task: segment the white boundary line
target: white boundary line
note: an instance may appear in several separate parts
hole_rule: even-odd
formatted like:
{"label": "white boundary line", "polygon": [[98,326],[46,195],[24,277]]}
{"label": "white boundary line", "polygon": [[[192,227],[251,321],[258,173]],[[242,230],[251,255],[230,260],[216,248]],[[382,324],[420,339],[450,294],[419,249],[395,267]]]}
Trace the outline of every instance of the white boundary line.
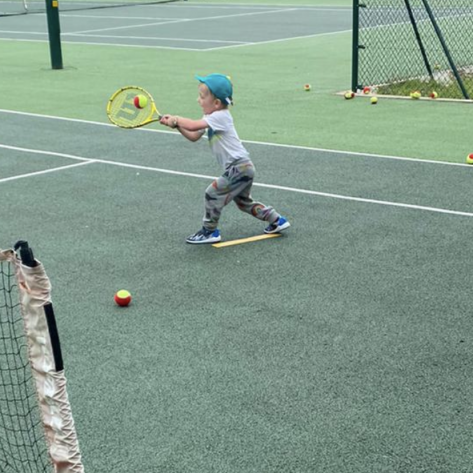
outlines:
{"label": "white boundary line", "polygon": [[[99,38],[109,38],[141,40],[151,40],[183,42],[188,42],[192,43],[196,42],[207,43],[220,43],[234,45],[248,45],[254,43],[239,41],[229,41],[208,39],[180,38],[159,37],[145,36],[122,36],[112,35],[90,34],[84,35],[77,33],[63,33],[62,36],[72,36],[92,38],[98,37]],[[0,30],[0,33],[27,35],[32,35],[47,36],[49,32],[16,31]]]}
{"label": "white boundary line", "polygon": [[[63,40],[62,44],[100,46],[123,47],[153,49],[165,49],[183,51],[188,51],[204,53],[232,48],[264,45],[281,42],[286,42],[294,40],[307,39],[346,33],[350,33],[352,30],[344,30],[342,31],[332,32],[296,37],[283,38],[274,40],[251,42],[226,46],[219,46],[202,49],[177,47],[157,45],[139,45],[119,43],[94,42],[86,41],[71,41]],[[122,36],[88,35],[76,33],[64,33],[63,36],[75,36],[76,38],[101,37],[113,37],[125,39],[130,36]],[[39,40],[15,38],[0,38],[0,40],[9,41],[40,42],[50,42],[47,40]],[[39,34],[45,35],[48,33],[27,33],[21,32],[21,34]],[[208,40],[209,43],[219,41]],[[174,39],[177,41],[186,41],[184,40]],[[9,33],[20,34],[17,32],[11,32]],[[189,42],[196,42],[190,39]]]}
{"label": "white boundary line", "polygon": [[87,30],[75,32],[75,34],[84,34],[94,32],[108,31],[120,29],[128,29],[132,28],[152,26],[173,24],[180,23],[187,23],[201,21],[220,19],[224,19],[238,17],[277,13],[292,11],[298,9],[280,9],[276,10],[271,10],[260,12],[242,13],[230,15],[224,15],[207,17],[188,19],[178,19],[171,21],[153,23],[134,25],[128,25],[124,26],[107,28],[99,29]]}
{"label": "white boundary line", "polygon": [[123,16],[102,15],[84,14],[75,14],[74,12],[66,13],[61,12],[60,17],[62,18],[66,17],[67,18],[86,18],[102,20],[105,19],[131,20],[135,20],[164,21],[172,21],[178,18],[152,17],[151,16],[145,17],[136,17],[123,15]]}
{"label": "white boundary line", "polygon": [[283,42],[287,42],[295,40],[315,38],[318,37],[328,36],[347,33],[351,33],[352,30],[342,30],[338,31],[335,31],[323,33],[319,33],[310,35],[300,36],[296,37],[280,38],[273,40],[260,41],[252,43],[234,45],[203,49],[202,52],[206,52],[226,49],[247,46],[257,46],[276,43]]}
{"label": "white boundary line", "polygon": [[254,43],[239,41],[210,40],[205,39],[181,38],[156,37],[148,36],[130,36],[128,35],[124,36],[112,35],[92,34],[88,34],[84,35],[77,33],[64,33],[63,36],[73,36],[89,38],[112,38],[126,40],[126,39],[141,40],[152,40],[178,42],[201,43],[218,43],[234,45],[249,45]]}
{"label": "white boundary line", "polygon": [[[204,52],[207,50],[201,49],[165,46],[159,46],[137,45],[130,44],[112,43],[97,42],[77,41],[62,41],[62,44],[77,45],[105,46],[118,47],[150,49],[155,49],[162,50],[160,49],[171,50],[183,51],[200,52]],[[31,39],[9,38],[0,38],[0,41],[26,42],[45,43],[49,43],[49,40]],[[80,38],[80,35],[77,35],[77,38]]]}
{"label": "white boundary line", "polygon": [[27,35],[37,35],[44,36],[48,35],[48,32],[47,31],[43,32],[25,31],[18,31],[4,30],[0,30],[0,33],[10,34]]}
{"label": "white boundary line", "polygon": [[164,25],[180,23],[185,23],[191,21],[187,19],[179,19],[179,20],[160,22],[155,22],[144,24],[137,24],[106,28],[86,30],[81,31],[62,33],[69,35],[86,35],[89,33],[109,31],[115,30],[119,30],[152,26]]}
{"label": "white boundary line", "polygon": [[[147,166],[137,165],[106,160],[85,158],[68,154],[31,149],[0,144],[0,148],[35,154],[49,155],[83,161],[75,165],[43,171],[22,176],[17,176],[17,178],[52,172],[66,168],[92,163],[98,163],[123,167],[188,177],[193,177],[211,180],[216,179],[216,176],[211,176],[164,169]],[[389,201],[385,201],[348,196],[283,186],[259,183],[254,183],[254,186],[317,196],[357,202],[381,205],[415,210],[419,210],[431,212],[458,216],[473,217],[473,213],[458,211],[447,209],[423,206]],[[7,178],[4,180],[12,180],[15,178]]]}
{"label": "white boundary line", "polygon": [[[356,152],[341,150],[295,145],[266,142],[247,140],[241,140],[246,143],[264,146],[268,146],[321,152],[342,155],[386,159],[413,162],[423,164],[445,165],[450,166],[457,166],[467,168],[473,171],[473,166],[468,164],[423,159],[408,157],[404,157],[392,155],[385,155],[372,153]],[[52,116],[44,114],[40,114],[10,110],[0,109],[0,113],[4,113],[16,115],[26,116],[78,123],[115,128],[115,126],[109,123],[92,121],[63,117]],[[146,128],[139,128],[131,132],[137,132],[158,133],[169,134],[180,137],[182,137],[178,132]]]}
{"label": "white boundary line", "polygon": [[[213,40],[202,40],[143,37],[139,37],[103,35],[90,35],[89,33],[135,28],[150,26],[192,22],[204,20],[221,19],[253,15],[278,13],[305,10],[313,10],[307,6],[298,6],[291,8],[284,8],[291,6],[285,5],[274,11],[269,5],[265,10],[255,12],[197,18],[185,18],[167,19],[163,22],[159,22],[135,25],[129,25],[117,27],[97,29],[63,33],[62,37],[91,38],[108,38],[140,40],[152,40],[201,42],[216,43],[225,43],[225,41]],[[153,45],[143,45],[116,43],[81,41],[63,41],[64,44],[77,44],[97,46],[112,46],[151,49],[165,49],[198,52],[209,52],[238,47],[254,46],[304,39],[347,33],[351,32],[351,30],[342,30],[295,37],[281,38],[273,40],[250,42],[232,42],[236,44],[225,46],[220,46],[203,49],[195,48],[185,48],[169,46]],[[47,33],[39,32],[0,31],[0,33],[9,34],[21,34],[44,35]],[[333,8],[324,8],[314,7],[313,9],[319,11],[338,11],[341,9]],[[33,42],[35,40],[26,40],[11,38],[0,38],[0,40],[25,41]],[[202,5],[199,7],[211,7],[212,3],[207,5]],[[91,17],[94,18],[104,18],[103,16]],[[45,42],[45,40],[38,40],[38,42]],[[248,8],[253,8],[249,4]],[[222,8],[232,8],[230,6]]]}
{"label": "white boundary line", "polygon": [[[16,180],[24,178],[51,173],[81,166],[91,164],[95,162],[94,160],[87,160],[87,161],[74,164],[40,171],[28,173],[26,174],[13,176],[6,178],[0,178],[0,183]],[[42,154],[46,154],[50,155],[53,153],[39,153]],[[0,147],[4,147],[1,144]],[[20,149],[16,150],[24,151]]]}
{"label": "white boundary line", "polygon": [[[81,18],[102,19],[135,20],[163,21],[167,20],[171,21],[181,19],[177,17],[168,18],[170,17],[136,16],[136,17],[124,15],[120,16],[97,14],[82,14],[71,11],[61,13],[61,18]],[[303,11],[330,12],[335,12],[340,13],[340,10],[333,7],[321,7],[323,8],[303,6],[300,7],[294,6],[291,10]],[[230,7],[224,6],[219,9],[229,9],[242,8],[240,7]],[[268,6],[267,10],[271,9],[275,7],[279,7],[277,4],[272,6]],[[351,7],[350,9],[342,10],[342,12],[351,13]],[[247,9],[254,10],[258,10],[249,5]],[[194,20],[194,18],[188,18],[185,20]],[[199,8],[202,6],[195,6],[192,8]]]}
{"label": "white boundary line", "polygon": [[225,5],[209,3],[204,3],[197,5],[191,4],[178,6],[176,5],[167,5],[167,7],[178,8],[206,9],[210,8],[215,9],[231,9],[235,8],[262,9],[268,9],[276,7],[281,8],[311,9],[319,10],[320,9],[332,9],[336,11],[346,9],[344,10],[352,11],[352,6],[347,5],[345,6],[321,5],[299,4],[279,4],[273,5],[253,3],[235,3],[231,2]]}

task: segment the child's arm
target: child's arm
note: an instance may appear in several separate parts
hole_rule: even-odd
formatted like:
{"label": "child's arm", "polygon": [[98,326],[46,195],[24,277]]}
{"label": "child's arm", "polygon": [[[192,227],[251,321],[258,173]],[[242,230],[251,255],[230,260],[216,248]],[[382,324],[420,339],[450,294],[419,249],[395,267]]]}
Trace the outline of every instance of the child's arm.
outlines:
{"label": "child's arm", "polygon": [[205,120],[193,120],[188,118],[169,115],[165,115],[161,120],[160,123],[173,128],[177,128],[182,135],[189,140],[194,142],[199,140],[203,135],[208,125]]}

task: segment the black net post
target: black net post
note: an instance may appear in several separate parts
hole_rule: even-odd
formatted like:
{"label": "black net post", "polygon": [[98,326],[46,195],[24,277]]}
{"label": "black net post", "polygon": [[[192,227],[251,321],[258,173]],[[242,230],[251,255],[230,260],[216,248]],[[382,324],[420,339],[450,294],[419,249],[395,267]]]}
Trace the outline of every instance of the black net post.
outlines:
{"label": "black net post", "polygon": [[351,90],[356,92],[358,88],[358,79],[359,57],[359,16],[360,0],[353,0],[353,14],[352,41],[352,79]]}
{"label": "black net post", "polygon": [[63,69],[62,51],[61,46],[60,32],[59,9],[58,0],[46,0],[46,9],[48,28],[50,51],[52,69]]}

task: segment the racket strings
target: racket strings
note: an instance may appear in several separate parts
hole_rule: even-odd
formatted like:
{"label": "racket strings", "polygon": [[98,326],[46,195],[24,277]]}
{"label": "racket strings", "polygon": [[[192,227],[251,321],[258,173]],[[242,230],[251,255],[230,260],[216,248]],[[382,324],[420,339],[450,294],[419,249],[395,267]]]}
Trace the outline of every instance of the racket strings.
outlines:
{"label": "racket strings", "polygon": [[[155,110],[154,102],[152,96],[147,92],[140,88],[127,87],[116,92],[109,101],[107,109],[108,116],[113,123],[121,127],[130,128],[135,128],[151,120]],[[142,108],[136,107],[134,101],[137,95],[145,96],[147,100],[147,104]]]}

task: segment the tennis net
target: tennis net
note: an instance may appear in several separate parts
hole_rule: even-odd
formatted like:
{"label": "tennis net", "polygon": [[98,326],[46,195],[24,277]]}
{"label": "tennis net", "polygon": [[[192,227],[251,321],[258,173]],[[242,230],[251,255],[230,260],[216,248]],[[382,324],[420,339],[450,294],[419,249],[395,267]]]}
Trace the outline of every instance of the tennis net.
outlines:
{"label": "tennis net", "polygon": [[[75,11],[95,9],[111,8],[144,5],[152,5],[174,3],[188,0],[58,0],[59,11]],[[0,0],[0,16],[19,15],[29,13],[40,13],[46,11],[46,2],[50,2],[54,0]]]}
{"label": "tennis net", "polygon": [[0,473],[84,473],[66,389],[66,382],[56,324],[50,298],[50,283],[41,263],[35,260],[26,242],[19,244],[19,256],[12,250],[0,251]]}

